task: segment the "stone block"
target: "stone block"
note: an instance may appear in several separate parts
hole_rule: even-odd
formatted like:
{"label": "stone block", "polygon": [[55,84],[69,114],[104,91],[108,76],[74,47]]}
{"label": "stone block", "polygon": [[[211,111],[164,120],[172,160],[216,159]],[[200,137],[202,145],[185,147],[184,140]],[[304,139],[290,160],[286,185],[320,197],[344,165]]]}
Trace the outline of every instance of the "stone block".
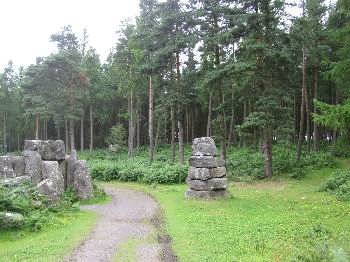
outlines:
{"label": "stone block", "polygon": [[74,188],[76,192],[80,199],[88,199],[92,197],[93,197],[93,189],[90,175],[87,164],[85,160],[79,160],[77,161],[76,161],[73,167]]}
{"label": "stone block", "polygon": [[209,168],[201,168],[189,167],[188,178],[188,179],[195,180],[200,180],[205,181],[211,178],[211,173]]}
{"label": "stone block", "polygon": [[208,191],[198,191],[190,189],[188,189],[185,194],[185,197],[188,198],[208,199],[207,200],[213,199],[220,198],[228,196],[227,192],[226,190]]}
{"label": "stone block", "polygon": [[44,140],[46,141],[40,140],[25,140],[24,149],[26,151],[38,151],[41,156],[43,160],[53,161],[58,160],[64,160],[65,158],[65,146],[63,141],[61,140]]}
{"label": "stone block", "polygon": [[206,181],[198,180],[193,180],[187,179],[187,183],[190,188],[191,189],[199,191],[206,191],[225,190],[227,187],[227,179],[225,178],[213,178],[211,179]]}
{"label": "stone block", "polygon": [[37,184],[42,181],[42,162],[41,157],[39,153],[35,151],[24,151],[23,153],[25,164],[25,176],[30,176],[33,184]]}
{"label": "stone block", "polygon": [[225,161],[221,159],[211,156],[191,156],[189,161],[190,165],[190,166],[200,168],[210,168],[221,167],[225,166]]}
{"label": "stone block", "polygon": [[204,137],[200,138],[196,138],[193,140],[192,149],[192,155],[195,156],[216,156],[217,154],[217,149],[215,143],[213,139],[209,137]]}

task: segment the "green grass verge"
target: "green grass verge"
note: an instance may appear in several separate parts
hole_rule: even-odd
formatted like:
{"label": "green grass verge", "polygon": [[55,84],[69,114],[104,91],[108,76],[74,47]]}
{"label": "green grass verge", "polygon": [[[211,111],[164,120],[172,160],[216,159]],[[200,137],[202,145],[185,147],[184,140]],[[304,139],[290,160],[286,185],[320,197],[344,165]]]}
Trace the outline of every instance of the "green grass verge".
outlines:
{"label": "green grass verge", "polygon": [[349,261],[350,247],[350,204],[338,201],[332,196],[326,193],[317,191],[322,183],[334,169],[328,168],[317,171],[310,172],[304,180],[293,180],[286,178],[278,178],[272,181],[263,181],[252,183],[234,183],[229,187],[232,195],[229,199],[216,201],[189,201],[184,199],[185,185],[153,186],[134,184],[108,183],[120,187],[129,187],[150,193],[158,200],[164,210],[166,222],[166,229],[173,239],[173,247],[180,260],[184,262],[211,261],[225,262],[232,261]]}
{"label": "green grass verge", "polygon": [[22,230],[16,231],[0,231],[0,262],[49,262],[60,261],[71,252],[90,231],[95,223],[97,217],[94,213],[77,211],[58,214],[54,223],[44,227],[42,231],[36,232],[31,232]]}

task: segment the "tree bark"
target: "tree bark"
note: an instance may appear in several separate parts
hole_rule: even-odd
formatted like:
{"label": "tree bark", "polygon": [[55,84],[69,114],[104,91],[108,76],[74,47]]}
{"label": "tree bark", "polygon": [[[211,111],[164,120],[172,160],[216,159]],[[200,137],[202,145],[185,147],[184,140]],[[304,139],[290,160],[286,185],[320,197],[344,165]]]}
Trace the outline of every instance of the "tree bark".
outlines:
{"label": "tree bark", "polygon": [[153,138],[154,140],[153,129],[153,111],[154,103],[153,99],[154,99],[153,95],[152,76],[151,74],[149,77],[149,158],[150,162],[153,162],[154,158],[154,143]]}
{"label": "tree bark", "polygon": [[265,178],[271,178],[273,174],[272,165],[272,131],[270,127],[269,128],[268,126],[264,132],[264,135],[263,150],[265,161],[265,175],[264,173]]}
{"label": "tree bark", "polygon": [[80,126],[80,150],[83,151],[84,149],[84,111],[81,117]]}
{"label": "tree bark", "polygon": [[75,151],[75,135],[74,120],[70,120],[69,122],[69,126],[70,140],[70,145],[71,153],[74,149]]}
{"label": "tree bark", "polygon": [[175,117],[174,106],[171,106],[171,140],[172,156],[172,160],[173,164],[175,162],[176,154],[175,136],[176,128]]}
{"label": "tree bark", "polygon": [[69,152],[69,141],[68,126],[68,122],[69,121],[65,120],[65,141],[66,151]]}
{"label": "tree bark", "polygon": [[91,103],[90,106],[89,110],[90,120],[90,146],[89,148],[91,153],[93,149],[93,147],[94,134],[93,130],[94,132],[93,127],[93,111]]}
{"label": "tree bark", "polygon": [[[319,128],[317,123],[315,121],[314,124],[314,128],[313,132],[314,136],[313,143],[314,150],[317,151],[319,150],[320,141],[319,140]],[[314,69],[314,99],[318,99],[318,68],[317,65]],[[318,113],[317,112],[317,109],[314,104],[314,114]]]}
{"label": "tree bark", "polygon": [[129,112],[129,129],[128,146],[128,156],[129,158],[133,157],[134,138],[134,128],[133,111],[133,91],[131,88],[130,94],[128,106]]}
{"label": "tree bark", "polygon": [[7,151],[7,119],[6,112],[4,112],[3,115],[3,152],[6,153]]}
{"label": "tree bark", "polygon": [[39,138],[39,128],[40,120],[40,116],[38,113],[35,117],[35,139],[38,140]]}
{"label": "tree bark", "polygon": [[[184,134],[183,121],[183,117],[181,105],[180,106],[178,102],[178,132],[179,152],[179,162],[182,166],[184,163]],[[182,96],[182,90],[180,82],[181,75],[180,68],[180,56],[178,52],[176,54],[176,79],[179,97],[179,100]]]}
{"label": "tree bark", "polygon": [[209,137],[211,136],[211,126],[212,110],[212,93],[210,90],[209,95],[208,112],[207,127],[206,136]]}
{"label": "tree bark", "polygon": [[157,122],[156,133],[155,138],[155,142],[154,151],[157,152],[157,148],[159,143],[159,136],[161,123],[161,119],[158,119]]}
{"label": "tree bark", "polygon": [[141,118],[140,109],[138,109],[137,114],[137,120],[136,127],[137,131],[136,138],[137,149],[141,148],[140,147],[140,134]]}
{"label": "tree bark", "polygon": [[301,109],[300,116],[299,135],[297,149],[297,153],[296,157],[298,161],[300,161],[301,155],[302,146],[304,139],[304,132],[305,112],[305,102],[306,78],[306,61],[305,48],[303,48],[303,56],[302,77],[302,94]]}

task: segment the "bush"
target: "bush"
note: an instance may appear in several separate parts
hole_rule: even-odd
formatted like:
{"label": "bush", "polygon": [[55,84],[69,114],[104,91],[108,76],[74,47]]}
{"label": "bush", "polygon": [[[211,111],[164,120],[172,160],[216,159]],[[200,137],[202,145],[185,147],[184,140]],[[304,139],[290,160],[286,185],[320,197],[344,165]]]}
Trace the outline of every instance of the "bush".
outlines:
{"label": "bush", "polygon": [[110,132],[105,142],[109,145],[117,145],[121,147],[126,145],[126,131],[123,125],[121,124],[117,124],[110,129]]}
{"label": "bush", "polygon": [[182,183],[186,180],[187,174],[188,166],[182,166],[177,164],[163,163],[156,163],[150,164],[146,161],[128,160],[124,160],[122,161],[117,161],[112,163],[102,164],[100,163],[94,164],[90,162],[91,175],[95,179],[103,181],[110,181],[115,180],[125,182],[138,182],[151,184],[155,183],[162,184],[169,184]]}
{"label": "bush", "polygon": [[[60,202],[53,206],[48,203],[47,199],[36,190],[36,188],[28,184],[15,187],[5,187],[0,185],[0,213],[4,214],[8,212],[19,214],[24,217],[24,223],[16,225],[6,226],[6,228],[14,228],[25,227],[33,231],[40,230],[42,226],[54,220],[54,214],[65,211],[70,210],[74,207],[74,203],[77,201],[77,197],[72,189],[65,192]],[[5,228],[5,216],[0,216],[0,227]]]}
{"label": "bush", "polygon": [[336,197],[340,200],[346,201],[350,201],[350,170],[337,170],[339,171],[335,171],[332,175],[327,181],[321,188],[321,191],[326,191],[336,195]]}
{"label": "bush", "polygon": [[[296,179],[300,179],[304,177],[308,169],[319,169],[325,167],[331,167],[335,165],[334,157],[330,154],[321,152],[308,152],[307,154],[303,154],[299,162],[297,161],[295,155],[295,149],[287,145],[280,144],[278,145],[274,145],[273,150],[273,171],[275,175],[284,174]],[[264,156],[259,152],[248,149],[237,149],[235,148],[228,153],[228,158],[227,163],[230,174],[234,177],[244,178],[245,177],[251,177],[255,179],[260,179],[264,177]]]}

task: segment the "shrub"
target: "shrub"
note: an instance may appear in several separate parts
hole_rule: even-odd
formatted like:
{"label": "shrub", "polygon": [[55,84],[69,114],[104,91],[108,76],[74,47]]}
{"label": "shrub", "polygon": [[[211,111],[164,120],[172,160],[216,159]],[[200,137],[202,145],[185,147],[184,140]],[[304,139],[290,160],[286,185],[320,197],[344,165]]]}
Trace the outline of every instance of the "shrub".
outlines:
{"label": "shrub", "polygon": [[[330,154],[322,152],[308,152],[307,154],[303,154],[299,162],[295,157],[295,150],[287,145],[280,144],[273,147],[273,171],[275,175],[284,174],[296,179],[300,179],[304,177],[308,169],[317,169],[325,167],[331,167],[335,165],[334,157]],[[236,148],[229,150],[227,162],[229,173],[234,177],[240,177],[238,178],[250,177],[257,179],[263,178],[264,174],[264,160],[263,155],[255,150],[247,149],[237,149]]]}
{"label": "shrub", "polygon": [[332,175],[321,188],[321,191],[326,191],[335,194],[338,199],[341,200],[346,201],[350,201],[350,170],[336,170]]}
{"label": "shrub", "polygon": [[123,125],[121,124],[116,124],[118,125],[114,125],[110,130],[110,132],[105,142],[109,145],[117,145],[121,147],[126,145],[126,131]]}
{"label": "shrub", "polygon": [[[39,230],[46,224],[55,220],[54,217],[56,213],[63,212],[75,208],[74,203],[76,203],[78,198],[77,197],[73,190],[67,190],[62,197],[61,201],[54,205],[50,205],[45,197],[39,193],[35,187],[29,184],[16,187],[5,187],[0,185],[0,213],[4,214],[4,213],[8,212],[20,214],[24,217],[24,223],[22,224],[7,226],[6,228],[14,228],[25,227],[34,231]],[[0,227],[5,224],[5,216],[0,216]]]}

